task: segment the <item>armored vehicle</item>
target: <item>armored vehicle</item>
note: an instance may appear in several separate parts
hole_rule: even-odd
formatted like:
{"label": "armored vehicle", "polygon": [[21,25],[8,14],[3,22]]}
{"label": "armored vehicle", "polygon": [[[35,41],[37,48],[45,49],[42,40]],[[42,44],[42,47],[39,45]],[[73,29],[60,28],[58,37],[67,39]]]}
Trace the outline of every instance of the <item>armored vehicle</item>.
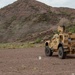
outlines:
{"label": "armored vehicle", "polygon": [[65,26],[58,26],[58,34],[55,34],[52,39],[49,40],[45,42],[45,55],[48,56],[52,56],[53,54],[53,52],[58,52],[58,56],[60,59],[64,59],[65,58],[67,54],[75,54],[75,33],[67,32],[65,30]]}

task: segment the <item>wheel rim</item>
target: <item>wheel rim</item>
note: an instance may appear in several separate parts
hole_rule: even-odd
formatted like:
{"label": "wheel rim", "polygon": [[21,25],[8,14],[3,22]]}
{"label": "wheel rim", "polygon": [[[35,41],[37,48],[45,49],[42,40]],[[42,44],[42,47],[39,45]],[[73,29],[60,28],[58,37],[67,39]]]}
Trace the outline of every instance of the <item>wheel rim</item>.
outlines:
{"label": "wheel rim", "polygon": [[49,54],[49,49],[46,48],[45,52],[46,50],[46,54]]}
{"label": "wheel rim", "polygon": [[59,56],[62,57],[63,55],[62,48],[59,48]]}
{"label": "wheel rim", "polygon": [[62,51],[59,50],[59,55],[62,56],[63,55]]}

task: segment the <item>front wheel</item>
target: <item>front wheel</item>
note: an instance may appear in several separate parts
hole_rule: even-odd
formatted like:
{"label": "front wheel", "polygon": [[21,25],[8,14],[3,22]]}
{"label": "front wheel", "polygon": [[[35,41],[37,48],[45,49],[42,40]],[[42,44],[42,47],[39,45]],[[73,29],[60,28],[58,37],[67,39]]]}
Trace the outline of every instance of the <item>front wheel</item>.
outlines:
{"label": "front wheel", "polygon": [[65,59],[66,55],[66,52],[64,52],[64,48],[63,47],[59,47],[58,51],[58,55],[60,59]]}
{"label": "front wheel", "polygon": [[48,56],[52,56],[53,54],[52,50],[48,47],[50,46],[46,46],[45,49],[45,55]]}

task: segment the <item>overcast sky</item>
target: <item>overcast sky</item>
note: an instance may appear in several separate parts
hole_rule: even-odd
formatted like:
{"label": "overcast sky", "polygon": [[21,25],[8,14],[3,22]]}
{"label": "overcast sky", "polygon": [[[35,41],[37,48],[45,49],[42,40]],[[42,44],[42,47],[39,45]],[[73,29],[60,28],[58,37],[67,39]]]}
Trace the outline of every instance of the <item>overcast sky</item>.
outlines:
{"label": "overcast sky", "polygon": [[[55,7],[66,7],[75,8],[75,0],[37,0],[40,1],[48,5]],[[18,1],[16,0],[0,0],[0,8],[4,7],[5,6],[14,2],[14,1]]]}
{"label": "overcast sky", "polygon": [[75,0],[36,0],[39,1],[46,3],[45,4],[55,7],[64,7],[75,8]]}
{"label": "overcast sky", "polygon": [[16,0],[0,0],[0,8],[1,8],[8,5],[9,4],[13,3],[14,1],[18,1]]}

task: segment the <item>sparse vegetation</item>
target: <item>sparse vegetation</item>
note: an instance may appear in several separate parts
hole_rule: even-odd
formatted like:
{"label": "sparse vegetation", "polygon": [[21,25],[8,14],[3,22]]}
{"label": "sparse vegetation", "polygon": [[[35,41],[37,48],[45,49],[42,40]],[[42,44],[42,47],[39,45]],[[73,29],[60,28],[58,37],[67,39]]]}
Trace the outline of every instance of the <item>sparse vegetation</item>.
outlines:
{"label": "sparse vegetation", "polygon": [[71,20],[75,19],[75,16],[71,16],[70,18]]}
{"label": "sparse vegetation", "polygon": [[39,11],[37,7],[33,6],[31,6],[32,9],[38,11]]}
{"label": "sparse vegetation", "polygon": [[71,26],[69,29],[69,32],[75,33],[75,26]]}
{"label": "sparse vegetation", "polygon": [[17,20],[16,19],[17,17],[15,15],[11,17],[11,21]]}
{"label": "sparse vegetation", "polygon": [[70,18],[71,15],[72,14],[65,11],[61,11],[61,13],[60,14],[65,16],[69,16]]}
{"label": "sparse vegetation", "polygon": [[50,21],[50,17],[48,17],[48,16],[45,12],[44,14],[40,14],[38,18],[37,22],[46,21]]}
{"label": "sparse vegetation", "polygon": [[35,45],[34,42],[22,43],[0,43],[0,49],[14,49],[25,48],[38,47],[43,46],[43,44],[36,44],[41,41],[40,40],[37,40]]}
{"label": "sparse vegetation", "polygon": [[34,42],[36,43],[40,43],[42,39],[41,38],[37,38]]}

